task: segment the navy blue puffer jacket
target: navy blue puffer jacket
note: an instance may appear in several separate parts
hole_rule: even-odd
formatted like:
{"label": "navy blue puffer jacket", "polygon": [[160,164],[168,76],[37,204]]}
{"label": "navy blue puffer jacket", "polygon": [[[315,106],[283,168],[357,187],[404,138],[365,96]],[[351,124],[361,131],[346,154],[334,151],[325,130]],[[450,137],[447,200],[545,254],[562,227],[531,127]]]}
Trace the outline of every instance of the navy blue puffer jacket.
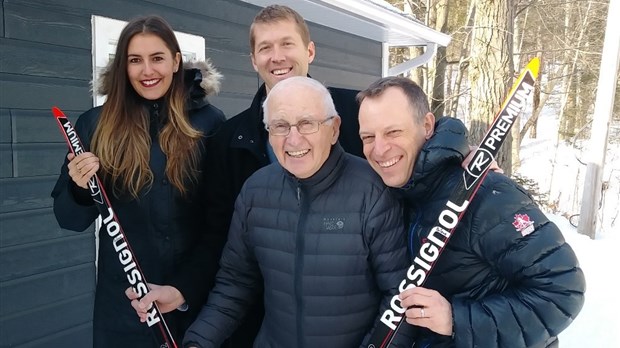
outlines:
{"label": "navy blue puffer jacket", "polygon": [[364,160],[347,154],[336,144],[327,160],[318,172],[308,179],[298,180],[276,163],[261,169],[247,180],[237,200],[228,240],[221,259],[215,287],[197,320],[186,333],[184,346],[218,347],[233,331],[249,306],[264,287],[265,316],[254,346],[263,348],[276,347],[314,348],[319,347],[358,347],[379,316],[379,308],[386,309],[408,265],[401,211],[398,201]]}
{"label": "navy blue puffer jacket", "polygon": [[[579,312],[584,302],[585,280],[573,250],[565,241],[559,228],[549,221],[524,190],[506,176],[492,172],[487,175],[423,287],[438,290],[452,305],[454,328],[454,339],[433,334],[427,330],[420,330],[418,344],[423,347],[544,347],[557,344],[557,335],[570,324]],[[412,179],[407,187],[396,190],[405,197],[410,223],[410,248],[415,254],[438,217],[455,185],[462,177],[461,162],[468,151],[465,126],[456,119],[444,118],[438,121],[435,135],[424,147],[416,163]]]}

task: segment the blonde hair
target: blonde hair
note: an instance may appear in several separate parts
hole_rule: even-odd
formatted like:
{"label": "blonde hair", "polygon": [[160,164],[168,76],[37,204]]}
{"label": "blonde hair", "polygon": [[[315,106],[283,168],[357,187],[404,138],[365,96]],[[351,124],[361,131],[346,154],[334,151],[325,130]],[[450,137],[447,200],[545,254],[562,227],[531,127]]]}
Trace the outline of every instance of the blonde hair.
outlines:
{"label": "blonde hair", "polygon": [[301,15],[290,7],[279,5],[270,5],[261,10],[255,17],[250,28],[250,52],[254,54],[255,42],[255,37],[254,32],[256,24],[269,24],[289,20],[295,23],[297,30],[300,35],[304,45],[308,46],[310,42],[310,35],[308,27],[305,21]]}

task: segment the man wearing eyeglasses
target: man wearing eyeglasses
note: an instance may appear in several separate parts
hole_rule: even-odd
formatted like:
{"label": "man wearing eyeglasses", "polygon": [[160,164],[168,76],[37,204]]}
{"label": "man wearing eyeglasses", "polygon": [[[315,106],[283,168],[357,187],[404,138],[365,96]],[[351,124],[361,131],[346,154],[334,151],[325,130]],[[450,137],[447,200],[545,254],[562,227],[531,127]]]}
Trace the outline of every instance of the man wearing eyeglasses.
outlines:
{"label": "man wearing eyeglasses", "polygon": [[[293,76],[308,76],[310,66],[317,52],[304,19],[301,15],[289,7],[280,5],[272,5],[264,8],[255,17],[250,29],[250,56],[252,65],[264,83],[260,86],[248,108],[225,122],[216,135],[209,140],[206,155],[209,166],[205,171],[207,209],[205,219],[205,231],[211,240],[215,255],[220,253],[229,229],[235,200],[247,178],[261,168],[276,161],[274,154],[268,142],[268,135],[263,125],[263,114],[261,105],[266,97],[277,83]],[[359,128],[357,115],[359,106],[355,98],[358,91],[339,88],[328,88],[341,119],[339,142],[345,151],[363,158],[362,145],[358,132]],[[259,301],[248,315],[245,322],[231,338],[226,346],[232,348],[250,348],[260,326],[263,315],[262,305]]]}
{"label": "man wearing eyeglasses", "polygon": [[387,308],[408,265],[400,204],[363,159],[345,153],[338,142],[340,120],[328,91],[321,83],[306,77],[292,77],[276,84],[263,104],[264,121],[277,162],[259,170],[246,181],[236,202],[228,240],[223,252],[215,285],[204,308],[185,335],[184,347],[218,347],[234,330],[251,304],[264,292],[265,316],[254,347],[359,347],[378,319],[380,311]]}

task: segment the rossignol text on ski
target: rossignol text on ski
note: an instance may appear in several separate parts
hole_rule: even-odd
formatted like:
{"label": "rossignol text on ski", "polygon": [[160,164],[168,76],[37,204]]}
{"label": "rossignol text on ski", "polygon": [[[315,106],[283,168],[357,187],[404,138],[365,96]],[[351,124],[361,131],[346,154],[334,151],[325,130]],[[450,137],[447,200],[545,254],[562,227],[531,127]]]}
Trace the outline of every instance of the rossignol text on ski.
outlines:
{"label": "rossignol text on ski", "polygon": [[[102,223],[101,230],[109,235],[112,239],[112,243],[129,283],[141,299],[149,292],[146,279],[139,265],[122,228],[111,206],[103,186],[98,176],[94,175],[89,180],[88,185],[91,195],[102,218]],[[146,323],[152,329],[160,348],[176,348],[178,347],[156,303],[153,303],[152,307],[147,313],[147,318]],[[71,152],[76,156],[86,151],[85,150],[78,135],[70,122],[63,112],[58,107],[53,107],[52,111],[65,138]]]}
{"label": "rossignol text on ski", "polygon": [[[417,253],[412,264],[407,271],[405,279],[399,285],[399,292],[412,288],[422,286],[449,240],[457,225],[487,173],[490,165],[504,142],[515,120],[524,109],[531,94],[539,71],[539,60],[535,57],[527,65],[516,80],[503,103],[501,108],[479,146],[474,153],[473,158],[463,173],[463,179],[452,193],[440,214]],[[390,307],[381,314],[380,321],[367,345],[368,348],[385,348],[389,346],[403,322],[406,309],[401,307],[400,300],[397,293],[390,301]]]}

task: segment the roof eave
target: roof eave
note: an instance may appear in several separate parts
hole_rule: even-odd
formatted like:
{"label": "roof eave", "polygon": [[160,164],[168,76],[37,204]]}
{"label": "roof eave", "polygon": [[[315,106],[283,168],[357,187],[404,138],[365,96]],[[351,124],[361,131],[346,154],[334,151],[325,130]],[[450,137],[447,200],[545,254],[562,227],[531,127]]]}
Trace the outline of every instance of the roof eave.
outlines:
{"label": "roof eave", "polygon": [[[384,43],[390,46],[426,46],[430,43],[435,43],[441,46],[447,46],[451,40],[450,36],[432,29],[411,17],[389,10],[370,1],[330,0],[280,0],[279,3],[294,8],[303,15],[305,19],[312,22]],[[266,6],[272,4],[274,0],[242,0],[248,3],[260,6]]]}

